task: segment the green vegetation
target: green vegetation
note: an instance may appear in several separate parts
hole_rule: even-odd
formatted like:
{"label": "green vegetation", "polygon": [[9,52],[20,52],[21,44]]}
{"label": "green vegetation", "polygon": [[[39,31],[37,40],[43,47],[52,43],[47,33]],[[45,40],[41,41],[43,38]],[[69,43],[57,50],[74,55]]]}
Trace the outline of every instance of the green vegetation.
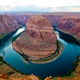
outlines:
{"label": "green vegetation", "polygon": [[0,61],[4,60],[2,59],[4,58],[0,57]]}
{"label": "green vegetation", "polygon": [[31,62],[36,63],[45,63],[53,60],[60,55],[63,49],[63,45],[57,40],[57,49],[55,53],[47,57],[39,59],[40,60],[30,60]]}
{"label": "green vegetation", "polygon": [[[24,74],[20,73],[11,67],[3,61],[3,58],[2,57],[0,57],[0,69],[1,71],[0,71],[0,75],[2,73],[6,74],[6,77],[10,77],[11,76],[11,77],[18,78],[18,77],[24,77],[25,78],[27,75],[24,75]],[[63,50],[63,47],[62,44],[59,41],[57,41],[57,50],[56,53],[54,54],[54,55],[49,56],[38,61],[38,62],[46,62],[47,61],[53,60],[55,57],[58,56],[60,52],[58,52]],[[67,73],[67,75],[60,75],[60,78],[64,79],[63,78],[66,78],[69,79],[70,78],[76,77],[73,74],[76,73],[76,70],[75,70],[77,66],[79,61],[79,58],[77,57],[77,60],[74,62],[74,69],[71,70]],[[58,75],[52,78],[52,80],[54,80],[57,79]],[[16,36],[15,36],[15,40],[20,34]],[[44,78],[40,78],[40,80],[43,80]],[[55,54],[56,54],[56,55]],[[55,55],[55,56],[54,56]]]}
{"label": "green vegetation", "polygon": [[20,33],[12,38],[11,41],[14,42],[20,34],[24,32],[24,31]]}
{"label": "green vegetation", "polygon": [[0,35],[0,39],[4,38],[5,36],[9,34],[10,33],[3,33]]}
{"label": "green vegetation", "polygon": [[[31,62],[36,63],[45,63],[50,61],[53,60],[60,55],[63,49],[63,45],[58,41],[57,42],[57,49],[55,53],[47,57],[39,59],[40,60],[33,60],[30,58],[29,57],[29,56],[24,55],[20,55],[23,56],[24,59]],[[11,39],[12,42],[16,40],[17,38],[21,33],[17,35]],[[24,32],[23,30],[22,34]]]}
{"label": "green vegetation", "polygon": [[[11,77],[15,78],[19,78],[20,77],[25,78],[29,75],[27,75],[20,73],[14,69],[4,62],[2,57],[0,57],[0,74],[4,73],[6,76],[6,78],[13,78]],[[59,75],[52,77],[52,80],[56,80],[57,79],[58,80],[58,78],[62,80],[66,79],[74,78],[74,76],[75,78],[74,73],[76,73],[76,71],[74,71],[70,72],[68,75],[64,76],[66,75],[57,76]],[[78,56],[76,61],[74,63],[74,68],[76,68],[78,64],[79,60],[80,61],[78,57],[80,56]],[[43,78],[39,77],[39,80],[44,80],[46,78]],[[72,80],[73,80],[74,79],[72,79]],[[76,80],[77,80],[77,79],[76,78]]]}
{"label": "green vegetation", "polygon": [[14,42],[20,34],[17,35],[10,40],[13,42]]}
{"label": "green vegetation", "polygon": [[0,57],[0,67],[3,63],[3,59],[4,58]]}
{"label": "green vegetation", "polygon": [[62,45],[57,39],[57,50],[61,50],[63,46]]}
{"label": "green vegetation", "polygon": [[4,62],[2,57],[0,57],[0,74],[4,73],[6,76],[6,78],[14,77],[15,78],[20,78],[18,77],[26,78],[28,76],[17,71],[10,66]]}
{"label": "green vegetation", "polygon": [[[76,69],[79,64],[78,64],[80,61],[80,56],[77,56],[77,58],[75,62],[74,63],[74,68],[69,71],[66,75],[58,75],[53,77],[52,80],[56,80],[54,79],[59,77],[59,79],[64,80],[64,79],[67,80],[67,79],[73,80],[77,80],[78,79],[78,76],[77,79],[75,79],[73,78],[77,76],[73,75],[76,73],[79,74],[80,74],[80,73],[77,73],[76,70]],[[79,78],[80,79],[80,76]],[[73,79],[71,79],[71,78],[72,78]],[[57,80],[58,80],[58,79],[57,78]]]}
{"label": "green vegetation", "polygon": [[79,60],[78,56],[79,57],[78,55],[77,58],[75,62],[74,63],[74,68],[69,71],[66,76],[74,76],[72,74],[77,71],[75,70],[78,65]]}

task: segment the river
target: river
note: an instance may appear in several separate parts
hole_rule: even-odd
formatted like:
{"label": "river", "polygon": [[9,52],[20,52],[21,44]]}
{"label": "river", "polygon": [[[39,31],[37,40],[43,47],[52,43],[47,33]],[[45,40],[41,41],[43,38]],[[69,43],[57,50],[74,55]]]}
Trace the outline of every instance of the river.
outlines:
{"label": "river", "polygon": [[[76,44],[75,40],[73,43],[73,40],[74,38],[70,36],[68,36],[68,39],[64,38],[63,35],[58,32],[59,31],[55,31],[55,32],[57,36],[57,40],[61,42],[64,47],[63,51],[62,52],[58,57],[51,61],[47,63],[41,64],[37,64],[29,62],[28,62],[18,53],[13,49],[12,45],[11,38],[17,35],[26,29],[24,28],[26,27],[23,27],[19,29],[10,37],[9,36],[7,40],[6,38],[6,41],[1,45],[0,50],[0,54],[3,58],[5,62],[17,70],[23,73],[28,74],[33,74],[37,76],[44,77],[58,75],[63,75],[67,74],[68,71],[72,69],[73,69],[74,65],[73,63],[76,59],[77,56],[80,55],[80,46]],[[62,37],[61,39],[59,35],[61,35]],[[72,44],[71,42],[72,39]],[[66,37],[66,34],[65,35]]]}

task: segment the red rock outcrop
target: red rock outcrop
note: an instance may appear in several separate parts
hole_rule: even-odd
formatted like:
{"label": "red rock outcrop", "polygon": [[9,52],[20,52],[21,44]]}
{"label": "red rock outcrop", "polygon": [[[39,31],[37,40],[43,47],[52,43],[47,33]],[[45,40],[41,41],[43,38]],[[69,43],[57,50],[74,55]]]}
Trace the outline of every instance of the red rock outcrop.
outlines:
{"label": "red rock outcrop", "polygon": [[58,24],[57,28],[62,31],[72,35],[80,40],[80,17],[72,16],[74,17],[63,17],[59,23]]}
{"label": "red rock outcrop", "polygon": [[20,26],[15,18],[15,17],[8,15],[0,15],[0,34],[3,33],[12,32],[19,28]]}
{"label": "red rock outcrop", "polygon": [[41,15],[44,16],[46,19],[47,17],[47,19],[50,23],[52,26],[57,26],[59,22],[63,16],[64,15],[51,15],[47,14],[49,15]]}
{"label": "red rock outcrop", "polygon": [[[66,17],[67,15],[67,17],[72,16],[80,16],[80,13],[76,13],[62,12],[55,12],[53,13],[40,13],[39,15],[43,16],[44,17],[49,21],[52,26],[57,26],[62,17]],[[24,13],[18,13],[15,17],[19,23],[21,23],[25,25],[26,25],[26,23],[31,16],[36,14],[38,13],[28,13],[30,14]]]}
{"label": "red rock outcrop", "polygon": [[[45,19],[47,18],[40,16],[32,16],[28,21],[26,25],[26,33],[30,36],[34,38],[38,41],[42,41],[52,43],[56,43],[56,38],[54,41],[55,35],[56,34],[52,32],[54,32],[53,27],[52,29],[50,22],[49,24],[48,20]],[[38,19],[38,17],[39,17],[39,18]]]}
{"label": "red rock outcrop", "polygon": [[19,15],[15,16],[15,17],[19,23],[26,25],[27,22],[30,17],[30,15]]}
{"label": "red rock outcrop", "polygon": [[[46,14],[42,15],[44,17],[49,21],[52,26],[57,26],[60,20],[63,16],[64,15],[53,15]],[[32,15],[26,15],[28,14],[24,15],[17,15],[16,18],[18,21],[18,22],[24,24],[25,26],[28,20]]]}
{"label": "red rock outcrop", "polygon": [[32,16],[28,21],[26,25],[26,29],[25,32],[20,35],[16,40],[16,41],[13,42],[13,48],[18,52],[22,54],[28,55],[30,57],[36,60],[37,59],[41,58],[46,57],[52,54],[56,51],[57,46],[56,43],[57,39],[56,34],[55,34],[53,29],[48,21],[45,17],[39,16]]}

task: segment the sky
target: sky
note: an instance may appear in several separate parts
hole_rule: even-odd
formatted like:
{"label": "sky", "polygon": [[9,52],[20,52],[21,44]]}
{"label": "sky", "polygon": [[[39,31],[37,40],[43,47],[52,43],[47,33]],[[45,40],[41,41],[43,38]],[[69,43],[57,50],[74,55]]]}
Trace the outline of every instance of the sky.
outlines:
{"label": "sky", "polygon": [[7,11],[27,11],[42,12],[80,12],[80,0],[0,0],[0,12]]}

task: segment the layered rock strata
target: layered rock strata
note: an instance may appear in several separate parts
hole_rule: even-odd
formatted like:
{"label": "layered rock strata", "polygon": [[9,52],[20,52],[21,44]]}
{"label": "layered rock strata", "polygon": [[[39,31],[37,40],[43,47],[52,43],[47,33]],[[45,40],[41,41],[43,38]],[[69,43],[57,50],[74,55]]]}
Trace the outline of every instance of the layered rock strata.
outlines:
{"label": "layered rock strata", "polygon": [[[50,23],[52,26],[57,26],[60,20],[63,16],[64,15],[55,15],[51,14],[53,15],[47,14],[43,14],[45,15],[40,15],[46,18]],[[22,24],[26,25],[26,24],[28,20],[32,15],[29,15],[25,14],[27,15],[19,15],[15,16],[18,22]]]}
{"label": "layered rock strata", "polygon": [[74,17],[63,17],[59,23],[58,24],[57,28],[62,31],[64,32],[72,35],[80,40],[80,17],[72,16]]}
{"label": "layered rock strata", "polygon": [[[52,26],[57,26],[62,17],[76,16],[78,16],[79,18],[80,14],[80,13],[76,13],[62,12],[57,12],[53,13],[40,13],[37,15],[40,15],[44,17],[49,21]],[[38,13],[18,13],[15,17],[19,23],[21,23],[25,25],[29,18],[33,15],[37,14]]]}
{"label": "layered rock strata", "polygon": [[15,17],[8,15],[0,15],[0,34],[5,33],[12,32],[19,28],[20,26],[15,18]]}
{"label": "layered rock strata", "polygon": [[24,32],[21,34],[20,35],[16,40],[16,41],[13,42],[13,48],[18,52],[21,54],[23,54],[27,55],[33,59],[34,60],[35,60],[46,57],[54,53],[55,52],[57,47],[56,42],[57,41],[56,34],[55,34],[53,29],[48,21],[45,17],[39,16],[32,16],[28,21],[26,25],[26,29],[25,32]]}

